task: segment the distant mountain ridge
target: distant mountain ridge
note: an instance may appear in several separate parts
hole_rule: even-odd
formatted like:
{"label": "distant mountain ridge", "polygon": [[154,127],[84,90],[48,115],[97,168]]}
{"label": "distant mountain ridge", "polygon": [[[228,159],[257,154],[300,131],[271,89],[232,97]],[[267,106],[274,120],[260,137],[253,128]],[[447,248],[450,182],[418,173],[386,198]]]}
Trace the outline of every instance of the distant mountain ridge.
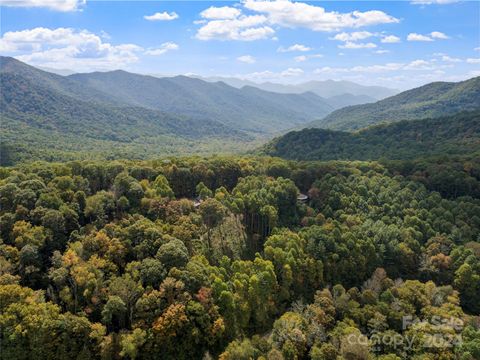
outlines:
{"label": "distant mountain ridge", "polygon": [[435,82],[407,91],[374,103],[346,107],[335,111],[324,118],[315,121],[305,126],[340,130],[356,130],[380,123],[388,123],[403,120],[409,120],[422,118],[443,116],[457,113],[461,111],[472,111],[480,109],[480,76],[471,79],[455,83],[449,82]]}
{"label": "distant mountain ridge", "polygon": [[[332,112],[335,107],[347,102],[369,100],[361,95],[345,94],[331,97],[328,101],[310,91],[297,94],[269,92],[250,85],[238,89],[221,82],[212,83],[183,76],[159,78],[120,71],[101,72],[63,76],[46,72],[9,57],[0,57],[0,86],[1,123],[0,142],[2,162],[6,159],[8,164],[30,159],[59,160],[83,158],[146,158],[168,153],[186,154],[237,151],[259,146],[261,142],[289,129],[308,126],[347,130],[353,130],[381,123],[433,117],[477,110],[473,119],[451,116],[458,124],[445,116],[440,120],[424,120],[426,125],[401,122],[394,126],[383,125],[354,134],[312,130],[304,137],[288,134],[265,147],[269,154],[289,157],[296,153],[315,158],[327,147],[330,153],[343,156],[342,146],[351,146],[354,156],[380,154],[371,147],[370,139],[378,149],[397,148],[396,141],[403,147],[402,154],[414,149],[427,152],[438,144],[426,140],[425,133],[454,150],[456,145],[462,152],[472,144],[468,130],[476,132],[480,105],[480,77],[457,83],[432,83],[374,103],[346,107]],[[461,138],[449,138],[447,130],[468,140],[465,144]],[[412,138],[419,134],[424,140],[419,146]],[[430,133],[421,126],[430,126],[440,132]],[[368,139],[365,147],[358,144],[365,141],[365,135]],[[448,122],[445,128],[438,121]],[[405,135],[404,140],[395,133]]]}
{"label": "distant mountain ridge", "polygon": [[166,78],[158,78],[150,76],[134,74],[119,70],[101,73],[75,74],[67,77],[97,91],[108,94],[117,101],[137,106],[154,109],[189,117],[202,121],[206,119],[217,121],[235,129],[255,133],[271,133],[296,126],[326,115],[335,109],[324,100],[313,94],[278,94],[249,87],[238,89],[221,82],[209,83],[202,80],[181,76]]}
{"label": "distant mountain ridge", "polygon": [[262,90],[280,93],[299,93],[312,92],[328,101],[330,98],[345,95],[362,96],[364,100],[368,99],[368,102],[373,102],[397,94],[399,90],[378,86],[365,86],[353,82],[347,81],[326,80],[322,81],[313,81],[297,84],[284,84],[268,82],[259,83],[243,79],[224,77],[206,77],[196,76],[200,79],[211,82],[216,82],[221,81],[231,86],[239,88],[246,86],[250,86],[258,88]]}
{"label": "distant mountain ridge", "polygon": [[353,133],[347,132],[313,128],[290,132],[283,136],[275,139],[261,148],[260,154],[280,157],[295,160],[377,160],[382,158],[398,160],[403,159],[412,159],[431,156],[460,155],[480,156],[480,111],[474,112],[463,112],[447,117],[402,121],[390,124],[384,124],[370,127]]}

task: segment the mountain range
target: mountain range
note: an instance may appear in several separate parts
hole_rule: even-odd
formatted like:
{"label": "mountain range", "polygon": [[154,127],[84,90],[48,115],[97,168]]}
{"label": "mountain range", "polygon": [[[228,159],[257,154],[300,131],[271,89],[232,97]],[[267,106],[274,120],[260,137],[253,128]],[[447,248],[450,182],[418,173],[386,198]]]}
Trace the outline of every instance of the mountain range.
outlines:
{"label": "mountain range", "polygon": [[183,76],[168,78],[158,78],[119,71],[62,76],[41,70],[9,57],[0,57],[0,82],[2,90],[0,96],[3,158],[44,158],[52,160],[68,158],[79,152],[87,156],[124,156],[143,157],[157,155],[167,152],[215,152],[236,149],[277,133],[327,115],[335,108],[320,97],[310,92],[299,94],[280,94],[249,87],[238,89],[221,82],[211,83]]}
{"label": "mountain range", "polygon": [[129,73],[124,71],[114,71],[71,75],[66,78],[86,87],[110,95],[113,101],[154,110],[159,110],[172,114],[181,115],[197,121],[216,121],[237,130],[244,131],[254,134],[262,134],[271,133],[305,123],[316,118],[323,117],[335,109],[327,102],[313,93],[293,94],[280,94],[249,87],[238,89],[221,82],[211,83],[184,76],[179,76],[168,78],[159,78]]}
{"label": "mountain range", "polygon": [[328,128],[338,130],[355,130],[383,122],[388,123],[403,120],[409,120],[442,116],[453,114],[462,111],[471,111],[480,109],[480,76],[465,81],[457,82],[436,82],[412,89],[374,103],[351,106],[345,107],[335,111],[323,118],[310,123],[306,127]]}
{"label": "mountain range", "polygon": [[[256,148],[266,141],[293,128],[314,127],[351,131],[378,124],[406,120],[438,117],[465,111],[480,110],[480,77],[457,83],[433,83],[395,95],[371,104],[347,106],[361,98],[368,102],[368,95],[342,94],[324,98],[311,91],[296,93],[272,92],[247,84],[239,88],[227,85],[224,81],[211,82],[184,76],[158,78],[121,71],[99,72],[63,76],[44,71],[8,57],[0,57],[0,81],[1,129],[0,140],[1,161],[3,165],[28,160],[60,160],[88,158],[145,158],[171,154],[236,152]],[[277,139],[265,148],[269,154],[295,158],[299,152],[310,158],[321,158],[326,145],[334,157],[343,157],[342,146],[357,149],[359,154],[364,150],[347,144],[357,144],[363,135],[310,130],[305,130],[301,136],[291,133]],[[402,133],[402,125],[409,129],[410,125],[401,121],[401,125],[362,131],[380,144],[381,136],[395,131]],[[432,126],[439,127],[439,122],[429,122]],[[303,136],[307,141],[302,145]]]}
{"label": "mountain range", "polygon": [[[270,82],[259,83],[243,79],[227,77],[197,77],[203,80],[211,82],[216,82],[221,81],[231,86],[238,88],[242,88],[245,86],[252,86],[267,91],[282,93],[296,93],[313,92],[319,96],[328,99],[346,95],[352,99],[356,99],[357,103],[368,102],[374,102],[396,94],[400,91],[380,86],[365,86],[352,82],[343,80],[339,81],[333,80],[313,81],[297,84],[282,84]],[[353,102],[348,105],[353,105]]]}

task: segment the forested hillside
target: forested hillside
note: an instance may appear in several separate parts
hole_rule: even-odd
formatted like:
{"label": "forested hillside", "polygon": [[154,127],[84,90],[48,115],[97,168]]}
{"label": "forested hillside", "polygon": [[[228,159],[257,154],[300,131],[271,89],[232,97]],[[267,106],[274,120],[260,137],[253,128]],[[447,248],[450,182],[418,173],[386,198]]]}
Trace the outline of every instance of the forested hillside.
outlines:
{"label": "forested hillside", "polygon": [[210,83],[186,77],[178,77],[161,79],[118,71],[103,73],[80,74],[64,77],[37,69],[12,58],[0,57],[0,104],[2,108],[0,141],[2,153],[1,164],[10,165],[17,162],[37,160],[62,161],[75,159],[150,158],[170,154],[215,153],[236,152],[257,146],[262,139],[268,138],[271,134],[294,127],[330,112],[334,108],[313,93],[297,94],[276,94],[253,88],[237,89],[222,83]]}
{"label": "forested hillside", "polygon": [[236,129],[256,133],[274,132],[305,123],[319,117],[323,117],[334,110],[324,99],[311,93],[301,94],[279,94],[261,90],[251,87],[236,89],[221,82],[210,83],[197,79],[181,76],[166,78],[159,78],[135,74],[122,71],[114,71],[103,73],[75,74],[67,77],[97,90],[109,94],[123,103],[160,110],[170,113],[184,115],[200,121],[207,119],[215,120]]}
{"label": "forested hillside", "polygon": [[440,82],[431,83],[399,94],[374,103],[346,107],[335,111],[324,118],[313,122],[306,127],[330,128],[336,130],[354,130],[380,123],[388,123],[403,120],[409,120],[433,117],[445,116],[463,111],[480,110],[480,76],[468,80],[456,83]]}
{"label": "forested hillside", "polygon": [[[0,169],[0,322],[2,359],[236,359],[478,359],[480,296],[480,164],[476,158],[439,163],[395,162],[384,165],[366,162],[290,162],[268,158],[226,158],[214,157],[150,161],[72,162],[61,164],[36,163]],[[305,204],[296,200],[300,190],[310,196]]]}
{"label": "forested hillside", "polygon": [[[175,151],[179,153],[192,151],[192,146],[197,146],[197,150],[201,150],[202,144],[219,142],[230,143],[232,147],[241,142],[245,143],[253,140],[252,136],[218,122],[207,119],[201,122],[191,118],[150,109],[119,105],[105,95],[90,101],[80,100],[91,90],[70,80],[26,66],[20,66],[20,71],[12,71],[8,61],[0,73],[1,132],[0,136],[1,156],[1,164],[8,165],[21,161],[41,159],[46,160],[69,160],[79,158],[96,158],[119,157],[141,158]],[[97,93],[93,88],[89,95],[96,97]]]}
{"label": "forested hillside", "polygon": [[273,140],[261,149],[261,153],[288,159],[305,160],[373,160],[382,158],[391,159],[413,159],[421,157],[452,155],[467,155],[476,153],[480,157],[480,112],[466,112],[446,117],[397,122],[392,124],[377,125],[354,133],[312,128],[299,131],[293,131]]}

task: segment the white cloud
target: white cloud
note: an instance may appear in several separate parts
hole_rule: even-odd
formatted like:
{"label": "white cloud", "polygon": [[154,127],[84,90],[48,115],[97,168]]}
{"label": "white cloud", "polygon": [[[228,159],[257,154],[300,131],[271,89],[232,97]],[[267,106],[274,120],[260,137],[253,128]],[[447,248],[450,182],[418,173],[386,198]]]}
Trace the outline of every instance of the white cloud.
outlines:
{"label": "white cloud", "polygon": [[326,67],[318,68],[313,71],[314,74],[333,74],[345,72],[349,72],[347,68],[336,68],[328,67],[328,66]]}
{"label": "white cloud", "polygon": [[435,39],[449,39],[449,37],[445,34],[441,32],[435,31],[434,31],[430,33],[430,36]]}
{"label": "white cloud", "polygon": [[384,36],[381,40],[382,43],[397,43],[401,41],[400,38],[394,35],[387,35],[389,36]]}
{"label": "white cloud", "polygon": [[247,9],[265,14],[268,18],[269,23],[289,28],[302,27],[317,31],[336,31],[347,28],[356,28],[373,25],[400,22],[396,18],[387,14],[382,11],[374,10],[364,12],[356,11],[345,13],[340,13],[335,11],[329,12],[322,7],[299,2],[293,2],[286,0],[267,1],[259,0],[245,0],[243,5]]}
{"label": "white cloud", "polygon": [[434,69],[430,66],[430,62],[429,62],[425,60],[415,60],[403,66],[403,69],[406,70],[430,70]]}
{"label": "white cloud", "polygon": [[0,5],[4,6],[13,7],[39,8],[47,8],[51,10],[64,12],[75,11],[79,9],[79,7],[86,4],[86,0],[0,0]]}
{"label": "white cloud", "polygon": [[304,72],[302,69],[298,68],[288,68],[288,69],[281,72],[280,75],[283,77],[293,77],[298,76],[303,74]]}
{"label": "white cloud", "polygon": [[322,54],[311,54],[309,55],[302,55],[294,57],[294,60],[297,62],[303,62],[311,59],[318,58],[322,58],[325,56]]}
{"label": "white cloud", "polygon": [[311,49],[311,48],[301,44],[295,44],[293,45],[292,45],[287,48],[279,47],[277,50],[277,52],[307,52],[313,49]]}
{"label": "white cloud", "polygon": [[157,48],[150,48],[145,51],[145,54],[148,55],[156,56],[165,54],[167,52],[174,50],[178,50],[179,48],[178,44],[177,44],[173,42],[167,42],[162,44],[161,45],[161,46]]}
{"label": "white cloud", "polygon": [[400,38],[396,36],[392,35],[385,35],[377,33],[373,33],[366,31],[360,31],[356,32],[352,32],[350,33],[344,32],[336,34],[333,38],[329,38],[332,40],[342,41],[345,42],[344,44],[339,46],[340,48],[353,49],[375,48],[377,45],[371,42],[365,43],[359,43],[358,41],[373,37],[380,37],[382,43],[395,43],[400,42]]}
{"label": "white cloud", "polygon": [[409,33],[407,37],[407,41],[434,41],[433,39],[428,36],[415,33]]}
{"label": "white cloud", "polygon": [[407,41],[423,41],[430,42],[436,40],[434,39],[439,39],[443,40],[445,39],[449,39],[449,37],[445,34],[441,32],[437,31],[434,31],[427,35],[424,35],[416,33],[412,33],[408,34],[407,39]]}
{"label": "white cloud", "polygon": [[213,6],[201,12],[200,15],[202,18],[207,19],[213,20],[218,19],[234,19],[240,16],[241,12],[239,9],[232,7],[227,6],[221,7],[213,7]]}
{"label": "white cloud", "polygon": [[476,51],[480,51],[480,47],[477,47],[472,50]]}
{"label": "white cloud", "polygon": [[445,72],[442,69],[446,67],[450,67],[452,65],[436,65],[434,61],[430,61],[421,59],[417,59],[406,63],[392,63],[368,65],[353,66],[349,68],[345,67],[325,67],[314,70],[314,74],[330,74],[357,73],[370,74],[394,72],[398,74],[398,76],[404,76],[399,72],[405,71],[409,72],[412,71],[419,72],[424,71],[428,71],[429,73],[438,75]]}
{"label": "white cloud", "polygon": [[373,10],[364,12],[356,11],[347,13],[327,12],[324,8],[300,2],[292,2],[288,0],[265,1],[261,0],[246,0],[241,3],[245,9],[257,13],[252,15],[244,15],[240,9],[228,6],[220,7],[211,7],[201,12],[200,17],[209,20],[198,29],[196,37],[201,40],[236,40],[249,41],[269,38],[273,38],[275,32],[272,26],[288,27],[289,28],[302,27],[317,31],[336,31],[348,28],[358,28],[366,26],[389,23],[398,23],[399,20],[381,11]]}
{"label": "white cloud", "polygon": [[469,58],[465,60],[467,61],[466,62],[470,64],[480,64],[480,58]]}
{"label": "white cloud", "polygon": [[453,58],[447,55],[442,55],[442,58],[441,56],[442,61],[446,62],[457,63],[462,61],[461,59],[457,58]]}
{"label": "white cloud", "polygon": [[169,13],[167,12],[157,12],[152,15],[148,15],[144,16],[144,19],[151,21],[169,21],[174,20],[179,18],[178,14],[174,12]]}
{"label": "white cloud", "polygon": [[337,46],[340,48],[345,49],[368,49],[375,48],[378,46],[375,44],[370,42],[368,43],[358,43],[347,41],[345,44]]}
{"label": "white cloud", "polygon": [[274,34],[274,30],[272,28],[268,27],[260,27],[258,28],[248,28],[244,30],[239,33],[239,40],[250,41],[262,39],[266,39],[270,36]]}
{"label": "white cloud", "polygon": [[361,31],[359,32],[355,32],[349,33],[343,32],[335,35],[335,36],[331,39],[345,42],[350,41],[356,41],[365,39],[373,36],[374,34],[371,33],[367,31]]}
{"label": "white cloud", "polygon": [[366,73],[379,73],[393,71],[397,71],[401,69],[404,65],[405,64],[397,63],[386,63],[388,64],[379,65],[357,66],[353,67],[347,71]]}
{"label": "white cloud", "polygon": [[374,53],[379,54],[385,54],[390,52],[389,50],[385,50],[382,49],[374,51]]}
{"label": "white cloud", "polygon": [[249,55],[245,55],[243,56],[237,57],[237,60],[244,63],[251,64],[255,63],[256,61],[256,60],[253,56]]}
{"label": "white cloud", "polygon": [[265,81],[280,80],[288,78],[294,78],[300,76],[304,74],[303,70],[299,68],[289,68],[280,72],[275,72],[268,70],[260,72],[248,73],[250,74],[236,75],[235,77],[243,79],[246,79],[254,81]]}
{"label": "white cloud", "polygon": [[455,3],[461,0],[414,0],[410,2],[415,5],[430,5],[432,4],[443,5]]}
{"label": "white cloud", "polygon": [[265,16],[259,15],[253,15],[249,16],[240,16],[239,18],[231,19],[211,20],[197,30],[196,38],[202,40],[231,40],[250,41],[269,38],[275,33],[271,27],[262,25],[266,22]]}
{"label": "white cloud", "polygon": [[124,44],[114,45],[104,41],[100,36],[85,30],[77,30],[70,28],[63,28],[51,29],[39,27],[27,30],[6,32],[0,40],[0,52],[14,56],[20,60],[31,64],[56,68],[60,63],[63,67],[79,71],[90,71],[94,69],[110,69],[122,67],[128,64],[138,61],[138,56],[144,49],[134,44]]}

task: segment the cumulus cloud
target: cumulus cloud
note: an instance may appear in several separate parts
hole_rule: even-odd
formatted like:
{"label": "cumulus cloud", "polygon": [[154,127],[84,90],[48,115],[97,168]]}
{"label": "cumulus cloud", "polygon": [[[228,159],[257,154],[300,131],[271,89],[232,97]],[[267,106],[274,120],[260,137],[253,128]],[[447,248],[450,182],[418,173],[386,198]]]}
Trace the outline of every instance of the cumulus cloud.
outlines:
{"label": "cumulus cloud", "polygon": [[145,54],[155,56],[162,55],[170,51],[174,50],[178,50],[179,48],[178,44],[177,44],[173,42],[167,42],[162,44],[157,48],[150,48],[145,51]]}
{"label": "cumulus cloud", "polygon": [[414,60],[409,63],[404,65],[403,68],[405,70],[433,70],[429,61],[423,60]]}
{"label": "cumulus cloud", "polygon": [[231,40],[250,41],[269,38],[275,33],[271,27],[262,25],[267,21],[265,17],[261,15],[242,16],[232,19],[221,19],[209,21],[197,30],[196,38],[202,40]]}
{"label": "cumulus cloud", "polygon": [[240,9],[228,6],[220,7],[211,7],[199,13],[203,20],[207,20],[197,31],[196,37],[201,40],[240,40],[247,41],[272,38],[275,32],[273,26],[293,28],[300,27],[306,28],[316,31],[337,31],[349,28],[358,28],[366,26],[400,22],[396,18],[387,14],[382,11],[374,10],[364,12],[358,11],[343,13],[334,11],[330,12],[321,7],[299,2],[292,2],[288,0],[265,1],[261,0],[245,0],[242,4],[245,9],[255,14],[245,16]]}
{"label": "cumulus cloud", "polygon": [[384,43],[397,43],[401,41],[400,38],[394,35],[389,35],[382,37],[381,42]]}
{"label": "cumulus cloud", "polygon": [[335,35],[332,39],[335,40],[347,42],[348,41],[356,41],[365,39],[373,36],[374,34],[371,33],[367,31],[361,31],[359,32],[355,32],[349,33],[343,32]]}
{"label": "cumulus cloud", "polygon": [[241,79],[247,79],[253,81],[265,81],[280,80],[290,78],[294,78],[300,76],[304,74],[303,70],[299,68],[289,68],[280,72],[275,72],[268,70],[260,72],[255,72],[247,74],[239,75],[234,76]]}
{"label": "cumulus cloud", "polygon": [[179,18],[178,14],[174,12],[169,13],[167,12],[156,12],[155,14],[143,16],[145,17],[143,18],[149,21],[169,21],[174,20]]}
{"label": "cumulus cloud", "polygon": [[434,41],[433,39],[428,36],[415,33],[409,33],[407,37],[407,41]]}
{"label": "cumulus cloud", "polygon": [[242,55],[244,56],[237,57],[237,61],[249,64],[252,64],[256,62],[256,60],[253,56],[249,55]]}
{"label": "cumulus cloud", "polygon": [[334,74],[339,73],[348,72],[348,69],[346,68],[334,67],[325,66],[327,67],[318,68],[313,71],[314,74]]}
{"label": "cumulus cloud", "polygon": [[200,13],[200,16],[205,19],[234,19],[240,16],[241,12],[239,9],[232,7],[227,6],[221,7],[213,7],[213,6],[205,10]]}
{"label": "cumulus cloud", "polygon": [[39,8],[47,8],[51,10],[63,12],[67,12],[74,11],[78,10],[81,6],[86,4],[86,0],[0,0],[0,5],[4,6],[13,7]]}
{"label": "cumulus cloud", "polygon": [[467,61],[466,62],[470,64],[480,64],[480,58],[469,58],[465,60]]}
{"label": "cumulus cloud", "polygon": [[311,50],[313,50],[309,47],[301,44],[295,44],[286,48],[282,47],[277,48],[277,52],[307,52]]}
{"label": "cumulus cloud", "polygon": [[442,55],[441,57],[442,61],[446,62],[455,63],[462,62],[462,60],[458,58],[453,58],[447,55]]}
{"label": "cumulus cloud", "polygon": [[243,4],[246,9],[262,13],[266,16],[271,24],[292,28],[301,27],[310,29],[316,31],[336,31],[347,28],[356,28],[373,25],[400,22],[396,18],[387,14],[382,11],[374,10],[364,12],[356,11],[346,13],[342,13],[334,11],[328,12],[322,7],[299,2],[293,2],[286,0],[269,1],[257,0],[245,0]]}
{"label": "cumulus cloud", "polygon": [[370,49],[375,48],[378,46],[375,44],[370,42],[368,43],[359,43],[347,41],[343,45],[339,45],[338,47],[344,49]]}
{"label": "cumulus cloud", "polygon": [[430,71],[439,72],[444,68],[452,65],[436,65],[434,60],[431,61],[422,59],[418,59],[405,63],[392,63],[368,65],[364,65],[349,67],[327,67],[319,68],[314,70],[314,74],[330,74],[353,73],[364,73],[368,74],[383,73],[393,72],[397,73],[403,71]]}
{"label": "cumulus cloud", "polygon": [[280,73],[281,76],[284,77],[293,77],[298,76],[303,74],[304,72],[302,69],[298,68],[288,68]]}
{"label": "cumulus cloud", "polygon": [[344,44],[339,46],[340,48],[353,49],[375,48],[377,45],[371,42],[363,43],[359,43],[359,41],[373,37],[380,38],[380,43],[396,43],[400,42],[400,38],[394,35],[385,35],[381,33],[373,33],[366,31],[358,31],[349,33],[345,32],[339,33],[330,39],[344,42]]}
{"label": "cumulus cloud", "polygon": [[344,32],[337,34],[332,38],[329,39],[334,40],[345,42],[337,47],[345,49],[362,49],[375,48],[378,46],[371,42],[365,43],[357,42],[357,41],[366,39],[372,37],[376,35],[366,31],[361,31],[355,32],[350,33]]}
{"label": "cumulus cloud", "polygon": [[449,37],[445,34],[441,32],[438,31],[434,31],[430,33],[430,36],[434,39],[449,39]]}
{"label": "cumulus cloud", "polygon": [[77,30],[70,28],[63,28],[51,29],[39,27],[20,31],[10,31],[5,33],[0,40],[0,51],[4,54],[14,56],[22,61],[36,65],[56,68],[60,63],[63,67],[73,69],[77,71],[89,71],[93,69],[109,69],[118,68],[137,61],[140,54],[145,50],[136,44],[124,44],[114,45],[105,41],[102,37],[86,30]]}
{"label": "cumulus cloud", "polygon": [[311,54],[309,55],[302,55],[294,57],[294,60],[297,62],[302,62],[315,58],[323,58],[323,54]]}
{"label": "cumulus cloud", "polygon": [[445,39],[449,39],[449,37],[445,34],[441,32],[437,31],[434,31],[427,35],[424,35],[416,33],[412,33],[408,34],[407,39],[407,41],[423,41],[430,42],[436,40],[434,39],[439,39],[443,40]]}

